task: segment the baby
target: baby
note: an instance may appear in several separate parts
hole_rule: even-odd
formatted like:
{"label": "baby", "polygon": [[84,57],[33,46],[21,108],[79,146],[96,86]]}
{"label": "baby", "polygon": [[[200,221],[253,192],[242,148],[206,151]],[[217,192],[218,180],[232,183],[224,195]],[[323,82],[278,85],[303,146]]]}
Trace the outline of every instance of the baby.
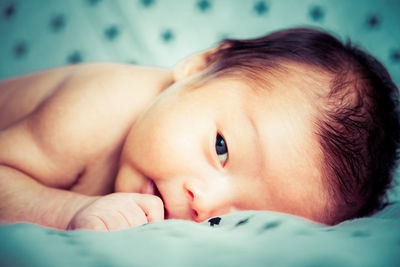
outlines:
{"label": "baby", "polygon": [[330,225],[349,219],[370,214],[385,205],[385,191],[390,185],[397,160],[397,150],[400,134],[397,89],[384,67],[374,58],[350,44],[345,45],[327,33],[315,29],[299,28],[280,31],[254,40],[225,40],[217,47],[186,59],[171,71],[118,64],[86,64],[70,66],[7,80],[0,83],[0,220],[6,223],[24,221],[60,229],[74,229],[117,230],[166,219],[185,219],[199,222],[211,217],[241,210],[264,210],[288,213]]}

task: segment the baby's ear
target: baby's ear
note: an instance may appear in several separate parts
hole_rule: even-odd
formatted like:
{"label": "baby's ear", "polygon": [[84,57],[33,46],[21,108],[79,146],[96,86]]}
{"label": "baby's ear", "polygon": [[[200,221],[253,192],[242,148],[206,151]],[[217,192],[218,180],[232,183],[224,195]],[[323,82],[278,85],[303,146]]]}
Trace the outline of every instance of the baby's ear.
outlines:
{"label": "baby's ear", "polygon": [[180,62],[173,68],[172,73],[173,78],[174,82],[176,82],[188,77],[195,73],[203,70],[209,66],[210,59],[212,54],[217,50],[217,48],[213,48],[203,52],[195,54],[187,58]]}

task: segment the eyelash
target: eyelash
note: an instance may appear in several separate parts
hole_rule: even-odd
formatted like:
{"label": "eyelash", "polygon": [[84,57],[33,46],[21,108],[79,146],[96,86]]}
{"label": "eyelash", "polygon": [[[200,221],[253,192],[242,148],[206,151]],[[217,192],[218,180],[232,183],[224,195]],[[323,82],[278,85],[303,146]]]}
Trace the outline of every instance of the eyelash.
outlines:
{"label": "eyelash", "polygon": [[229,158],[228,146],[225,140],[221,134],[217,133],[215,144],[215,147],[216,153],[222,166],[224,167],[226,164]]}

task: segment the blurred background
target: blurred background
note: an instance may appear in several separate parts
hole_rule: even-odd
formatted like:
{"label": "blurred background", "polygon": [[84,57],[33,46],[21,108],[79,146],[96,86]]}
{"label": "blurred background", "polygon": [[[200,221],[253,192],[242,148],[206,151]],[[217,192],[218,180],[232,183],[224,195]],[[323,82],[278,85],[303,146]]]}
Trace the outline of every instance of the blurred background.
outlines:
{"label": "blurred background", "polygon": [[83,62],[108,61],[155,66],[170,68],[184,58],[194,53],[214,46],[224,38],[254,38],[283,28],[303,26],[312,26],[324,29],[345,41],[350,39],[379,59],[389,70],[396,83],[400,85],[400,0],[236,0],[57,0],[0,0],[0,79],[59,66]]}
{"label": "blurred background", "polygon": [[260,36],[279,29],[297,26],[313,26],[320,27],[334,34],[343,40],[350,39],[370,52],[385,64],[398,84],[400,83],[400,0],[225,0],[56,0],[0,0],[0,79],[43,69],[81,62],[110,61],[157,66],[170,68],[184,57],[215,45],[223,38],[251,38]]}

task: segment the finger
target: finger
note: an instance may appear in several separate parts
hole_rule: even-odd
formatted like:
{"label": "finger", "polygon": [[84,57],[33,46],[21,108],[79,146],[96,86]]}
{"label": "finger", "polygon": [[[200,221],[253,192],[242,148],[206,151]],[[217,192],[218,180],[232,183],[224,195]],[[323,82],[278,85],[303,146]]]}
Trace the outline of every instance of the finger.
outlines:
{"label": "finger", "polygon": [[[119,217],[123,219],[126,224],[127,227],[121,228],[122,229],[128,228],[129,227],[133,227],[141,225],[148,223],[148,219],[145,213],[142,209],[137,203],[136,201],[132,201],[132,199],[129,200],[131,201],[126,201],[122,203],[121,204],[116,211],[118,213]],[[121,227],[123,227],[122,224]]]}
{"label": "finger", "polygon": [[67,230],[86,229],[90,230],[103,231],[108,231],[108,227],[106,223],[99,216],[93,215],[89,215],[87,216],[81,216],[77,218],[69,224]]}
{"label": "finger", "polygon": [[88,216],[87,219],[86,223],[84,226],[84,228],[98,231],[109,231],[109,228],[105,220],[103,219],[99,216],[95,215],[90,215],[92,216]]}
{"label": "finger", "polygon": [[135,194],[135,199],[138,206],[143,210],[146,215],[148,222],[160,221],[164,220],[164,204],[160,198],[156,196],[148,194]]}
{"label": "finger", "polygon": [[130,193],[117,193],[106,196],[103,200],[104,202],[100,210],[97,210],[99,217],[102,218],[107,227],[109,231],[117,230],[126,229],[131,227],[138,226],[149,222],[144,212],[140,206],[136,202]]}

